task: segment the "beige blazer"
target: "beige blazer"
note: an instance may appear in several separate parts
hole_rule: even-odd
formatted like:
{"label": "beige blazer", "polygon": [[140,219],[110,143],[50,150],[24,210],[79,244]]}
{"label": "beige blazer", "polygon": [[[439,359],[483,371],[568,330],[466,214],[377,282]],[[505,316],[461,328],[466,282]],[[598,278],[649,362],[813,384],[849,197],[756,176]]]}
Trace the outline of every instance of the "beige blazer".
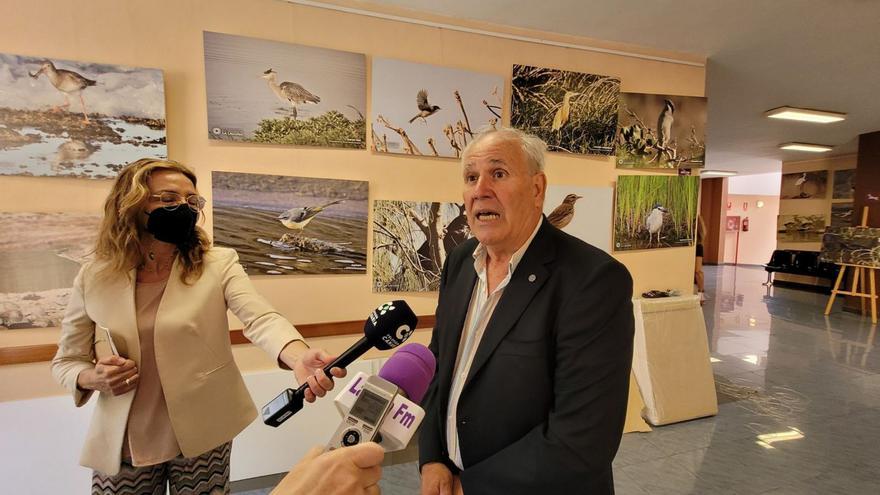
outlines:
{"label": "beige blazer", "polygon": [[[172,425],[183,455],[191,458],[231,440],[256,418],[256,409],[233,358],[226,310],[231,310],[244,325],[244,335],[276,360],[285,345],[302,337],[291,324],[255,291],[232,249],[213,247],[206,253],[204,273],[190,286],[180,280],[181,266],[175,261],[157,312],[155,324],[155,358]],[[80,391],[75,383],[79,372],[94,367],[95,361],[110,352],[102,329],[96,330],[96,324],[109,329],[119,353],[140,365],[140,351],[135,309],[134,270],[127,276],[95,278],[100,266],[88,262],[76,277],[62,326],[58,352],[52,362],[52,373],[56,380],[72,393],[77,407],[86,403],[94,391]],[[134,395],[133,391],[119,396],[100,393],[80,460],[82,465],[112,476],[119,471],[127,419]]]}

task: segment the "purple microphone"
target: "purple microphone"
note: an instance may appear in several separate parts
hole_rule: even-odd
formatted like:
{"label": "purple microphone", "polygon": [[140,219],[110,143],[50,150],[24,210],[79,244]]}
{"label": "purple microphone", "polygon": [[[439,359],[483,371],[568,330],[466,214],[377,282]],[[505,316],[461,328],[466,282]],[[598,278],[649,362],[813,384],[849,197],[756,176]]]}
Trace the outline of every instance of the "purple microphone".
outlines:
{"label": "purple microphone", "polygon": [[411,343],[400,347],[386,362],[379,372],[378,376],[398,386],[408,399],[418,404],[422,399],[435,373],[436,363],[434,355],[426,346],[416,343]]}

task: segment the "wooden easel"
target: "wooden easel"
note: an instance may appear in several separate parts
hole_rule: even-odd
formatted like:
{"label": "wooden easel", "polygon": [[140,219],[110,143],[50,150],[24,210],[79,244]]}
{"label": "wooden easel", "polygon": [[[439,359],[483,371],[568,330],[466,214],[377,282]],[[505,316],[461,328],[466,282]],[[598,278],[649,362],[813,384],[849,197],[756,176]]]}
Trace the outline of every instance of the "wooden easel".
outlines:
{"label": "wooden easel", "polygon": [[[861,314],[866,315],[866,299],[870,300],[872,323],[877,324],[877,298],[875,282],[875,268],[843,263],[835,263],[840,266],[839,273],[824,312],[825,315],[829,315],[833,306],[834,300],[837,295],[847,295],[861,298]],[[853,278],[850,291],[843,291],[839,290],[841,284],[847,267],[853,268]],[[863,209],[861,227],[867,227],[868,208],[866,205]],[[869,283],[869,292],[866,292],[865,281],[865,272],[868,271]],[[858,283],[861,279],[862,284],[861,291],[858,291]]]}

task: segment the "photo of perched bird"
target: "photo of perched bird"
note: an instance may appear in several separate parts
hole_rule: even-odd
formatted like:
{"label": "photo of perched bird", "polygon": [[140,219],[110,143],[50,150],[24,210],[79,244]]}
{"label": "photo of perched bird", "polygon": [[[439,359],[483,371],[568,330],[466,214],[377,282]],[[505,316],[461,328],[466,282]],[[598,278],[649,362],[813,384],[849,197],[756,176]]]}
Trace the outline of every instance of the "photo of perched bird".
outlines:
{"label": "photo of perched bird", "polygon": [[301,85],[293,82],[286,81],[279,84],[277,81],[277,73],[271,68],[265,71],[261,77],[267,81],[270,88],[280,100],[290,104],[292,109],[293,118],[296,119],[297,115],[297,104],[311,103],[318,104],[322,99],[307,90]]}
{"label": "photo of perched bird", "polygon": [[674,118],[675,107],[672,101],[668,99],[664,99],[665,105],[658,118],[657,130],[658,140],[658,144],[660,148],[666,148],[671,141],[672,129]]}
{"label": "photo of perched bird", "polygon": [[578,199],[582,199],[584,197],[574,194],[568,194],[560,205],[555,208],[547,217],[550,224],[559,229],[565,228],[572,221],[575,211],[575,204]]}
{"label": "photo of perched bird", "polygon": [[649,238],[648,247],[650,247],[652,243],[655,233],[657,237],[657,245],[660,246],[660,234],[663,225],[664,215],[668,210],[663,207],[659,204],[655,204],[649,215],[646,217],[646,228],[649,234]]}
{"label": "photo of perched bird", "polygon": [[798,187],[799,193],[799,197],[804,198],[809,196],[809,194],[805,194],[804,189],[809,180],[805,171],[795,182],[795,186]]}
{"label": "photo of perched bird", "polygon": [[422,89],[417,94],[417,106],[420,112],[410,119],[408,123],[413,123],[416,119],[420,118],[427,124],[426,118],[432,115],[442,108],[435,105],[431,105],[428,101],[428,94],[426,90]]}
{"label": "photo of perched bird", "polygon": [[[77,94],[81,102],[84,119],[86,123],[90,122],[88,117],[88,113],[83,99],[82,92],[85,88],[96,85],[96,81],[87,78],[73,71],[62,69],[57,69],[51,61],[47,60],[42,63],[39,70],[35,73],[27,72],[32,78],[37,79],[41,74],[45,74],[53,86],[65,95],[65,103],[60,106],[66,109],[70,106],[69,94]],[[61,107],[55,107],[56,110]]]}
{"label": "photo of perched bird", "polygon": [[572,97],[578,95],[579,93],[570,91],[566,91],[564,95],[562,103],[555,113],[551,129],[554,131],[560,131],[562,127],[568,123],[570,116],[570,101]]}
{"label": "photo of perched bird", "polygon": [[311,220],[325,209],[330,206],[344,202],[344,200],[336,200],[320,206],[291,208],[283,213],[276,218],[288,229],[297,230],[303,230]]}

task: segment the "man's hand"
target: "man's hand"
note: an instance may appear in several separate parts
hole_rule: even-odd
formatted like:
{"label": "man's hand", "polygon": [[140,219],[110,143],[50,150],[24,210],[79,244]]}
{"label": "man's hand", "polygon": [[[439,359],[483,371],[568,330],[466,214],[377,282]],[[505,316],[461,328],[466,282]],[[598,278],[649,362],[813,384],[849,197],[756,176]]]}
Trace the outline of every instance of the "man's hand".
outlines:
{"label": "man's hand", "polygon": [[[455,482],[454,478],[450,470],[443,463],[435,462],[423,464],[421,471],[421,495],[453,495],[453,489]],[[458,484],[460,491],[460,481]]]}
{"label": "man's hand", "polygon": [[322,454],[323,449],[319,447],[313,448],[288,474],[271,493],[275,495],[308,495],[312,494],[331,495],[378,495],[380,491],[378,485],[381,475],[380,465],[384,458],[384,450],[375,442],[367,442],[350,447],[344,447]]}
{"label": "man's hand", "polygon": [[136,388],[139,376],[137,368],[133,360],[123,358],[119,356],[112,355],[101,358],[94,368],[80,372],[77,378],[77,385],[83,390],[94,390],[116,396],[124,394]]}

